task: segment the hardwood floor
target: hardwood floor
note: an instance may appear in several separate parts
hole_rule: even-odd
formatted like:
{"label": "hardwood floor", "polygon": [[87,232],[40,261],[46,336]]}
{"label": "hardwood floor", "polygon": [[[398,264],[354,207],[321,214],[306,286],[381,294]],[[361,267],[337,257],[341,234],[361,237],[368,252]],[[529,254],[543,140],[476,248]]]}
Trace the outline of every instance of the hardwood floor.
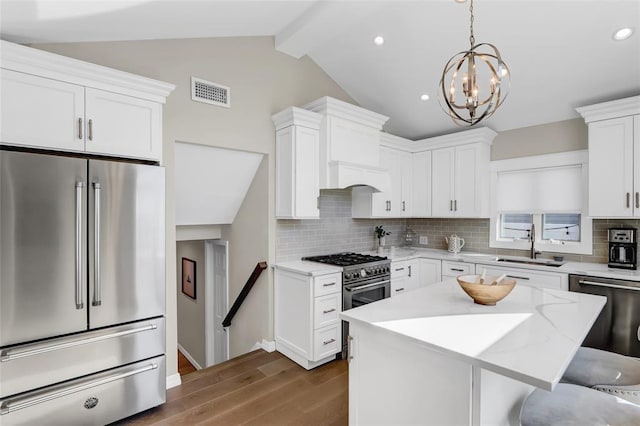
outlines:
{"label": "hardwood floor", "polygon": [[348,421],[348,369],[346,360],[335,361],[309,371],[299,366],[278,352],[268,353],[262,350],[258,350],[218,365],[191,373],[182,377],[183,384],[167,391],[167,402],[163,405],[124,420],[119,424],[136,425],[238,425],[283,425],[287,424],[306,425],[346,425]]}
{"label": "hardwood floor", "polygon": [[187,374],[197,371],[197,370],[183,354],[178,350],[178,373],[179,373],[181,377],[183,377]]}

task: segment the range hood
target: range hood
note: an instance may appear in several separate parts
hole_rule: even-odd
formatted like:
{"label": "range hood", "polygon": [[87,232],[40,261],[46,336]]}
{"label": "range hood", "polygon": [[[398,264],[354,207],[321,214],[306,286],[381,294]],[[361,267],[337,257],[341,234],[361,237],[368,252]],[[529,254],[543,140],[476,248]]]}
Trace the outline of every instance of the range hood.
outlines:
{"label": "range hood", "polygon": [[368,186],[377,192],[388,192],[390,189],[390,178],[389,171],[383,168],[342,161],[329,161],[327,169],[327,186],[320,189],[343,189],[355,186]]}
{"label": "range hood", "polygon": [[380,167],[380,146],[382,126],[389,118],[382,115],[331,97],[323,97],[304,106],[306,110],[312,111],[321,115],[319,153],[320,166],[319,171],[319,189],[342,189],[354,186],[370,186],[376,191],[386,192],[390,190],[390,177],[387,169]]}

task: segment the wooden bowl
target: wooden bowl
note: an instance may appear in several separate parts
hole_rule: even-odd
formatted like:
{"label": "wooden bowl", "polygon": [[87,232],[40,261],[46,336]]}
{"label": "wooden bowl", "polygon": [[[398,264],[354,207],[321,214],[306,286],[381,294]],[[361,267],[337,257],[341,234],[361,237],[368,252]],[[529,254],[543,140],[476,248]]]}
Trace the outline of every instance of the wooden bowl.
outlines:
{"label": "wooden bowl", "polygon": [[[516,279],[506,277],[498,284],[489,285],[485,284],[479,284],[480,279],[480,275],[461,275],[456,278],[459,284],[466,294],[472,298],[476,304],[493,306],[509,294],[513,289],[516,283]],[[484,282],[489,283],[494,281],[499,277],[493,276],[486,276]]]}

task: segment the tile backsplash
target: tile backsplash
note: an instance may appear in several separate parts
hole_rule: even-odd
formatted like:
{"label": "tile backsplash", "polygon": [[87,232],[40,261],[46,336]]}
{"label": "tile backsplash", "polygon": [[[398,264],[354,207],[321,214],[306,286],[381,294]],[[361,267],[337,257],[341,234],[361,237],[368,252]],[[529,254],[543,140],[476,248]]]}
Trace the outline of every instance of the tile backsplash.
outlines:
{"label": "tile backsplash", "polygon": [[[403,235],[408,225],[416,234],[416,243],[420,235],[427,236],[430,243],[421,247],[447,249],[444,237],[454,233],[465,239],[464,251],[469,251],[505,255],[528,256],[528,251],[518,250],[497,249],[489,247],[489,219],[351,219],[351,190],[322,190],[320,198],[320,220],[277,220],[276,261],[297,260],[304,256],[335,253],[345,251],[354,251],[359,252],[373,250],[377,247],[377,241],[374,235],[374,228],[378,225],[382,225],[392,234],[386,237],[386,245],[403,246]],[[607,263],[607,229],[611,227],[627,226],[640,229],[640,220],[606,219],[593,219],[593,255],[574,255],[559,253],[544,252],[541,257],[550,258],[555,254],[564,256],[565,260]]]}

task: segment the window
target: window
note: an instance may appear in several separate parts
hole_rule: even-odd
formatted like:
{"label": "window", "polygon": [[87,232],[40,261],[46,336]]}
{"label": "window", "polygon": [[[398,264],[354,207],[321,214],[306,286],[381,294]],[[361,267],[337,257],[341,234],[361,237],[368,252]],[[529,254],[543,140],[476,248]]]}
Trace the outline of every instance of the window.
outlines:
{"label": "window", "polygon": [[490,247],[521,250],[529,250],[531,246],[531,224],[535,226],[535,248],[541,251],[565,253],[592,254],[592,222],[586,213],[587,155],[587,151],[576,151],[563,153],[526,157],[491,162],[491,188]]}
{"label": "window", "polygon": [[500,238],[509,239],[530,239],[530,234],[531,225],[533,222],[533,214],[526,214],[506,213],[501,215],[500,220]]}
{"label": "window", "polygon": [[542,217],[543,230],[542,228],[542,240],[572,241],[576,242],[580,242],[580,232],[581,214],[544,214]]}

